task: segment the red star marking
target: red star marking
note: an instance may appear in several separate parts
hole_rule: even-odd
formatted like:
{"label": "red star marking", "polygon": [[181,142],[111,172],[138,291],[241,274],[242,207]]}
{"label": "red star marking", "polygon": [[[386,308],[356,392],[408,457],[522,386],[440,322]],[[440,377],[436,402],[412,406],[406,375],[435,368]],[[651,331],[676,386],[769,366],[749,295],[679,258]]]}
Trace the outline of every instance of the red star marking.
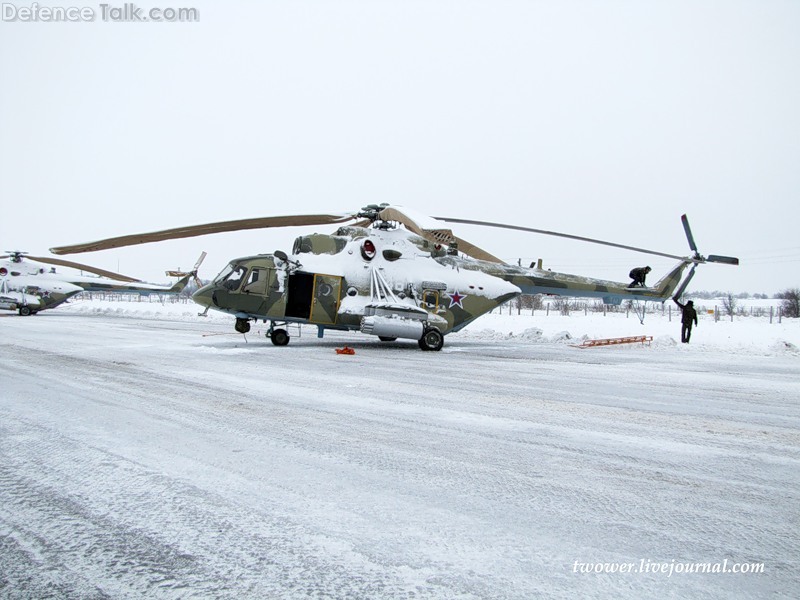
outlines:
{"label": "red star marking", "polygon": [[462,295],[457,291],[453,292],[455,293],[448,294],[450,300],[450,304],[449,309],[456,305],[463,309],[464,308],[462,302],[468,295]]}

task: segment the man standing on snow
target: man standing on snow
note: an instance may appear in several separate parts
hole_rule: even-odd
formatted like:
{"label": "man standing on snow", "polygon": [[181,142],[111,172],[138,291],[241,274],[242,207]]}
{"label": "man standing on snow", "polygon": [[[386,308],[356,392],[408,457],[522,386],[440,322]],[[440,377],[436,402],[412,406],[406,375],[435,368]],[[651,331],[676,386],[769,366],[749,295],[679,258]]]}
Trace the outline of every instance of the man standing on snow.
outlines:
{"label": "man standing on snow", "polygon": [[687,301],[686,304],[682,304],[673,296],[673,301],[681,308],[682,314],[681,343],[689,343],[691,334],[692,326],[698,324],[697,313],[693,305],[693,301],[691,300]]}

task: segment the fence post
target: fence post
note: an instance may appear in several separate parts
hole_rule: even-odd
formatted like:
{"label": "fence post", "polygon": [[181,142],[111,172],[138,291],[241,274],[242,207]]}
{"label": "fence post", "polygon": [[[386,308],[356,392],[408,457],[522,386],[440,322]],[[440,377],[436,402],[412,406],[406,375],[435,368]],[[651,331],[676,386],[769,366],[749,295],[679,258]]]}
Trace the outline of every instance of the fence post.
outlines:
{"label": "fence post", "polygon": [[773,322],[774,308],[774,306],[770,306],[770,324],[774,323]]}
{"label": "fence post", "polygon": [[778,323],[780,324],[782,321],[782,307],[781,305],[778,309]]}

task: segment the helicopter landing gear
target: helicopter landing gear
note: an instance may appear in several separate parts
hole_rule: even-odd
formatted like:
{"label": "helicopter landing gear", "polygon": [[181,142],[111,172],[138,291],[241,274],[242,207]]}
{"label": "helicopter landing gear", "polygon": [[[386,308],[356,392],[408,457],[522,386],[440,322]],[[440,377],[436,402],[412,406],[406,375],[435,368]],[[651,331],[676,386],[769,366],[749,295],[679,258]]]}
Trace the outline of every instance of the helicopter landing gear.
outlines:
{"label": "helicopter landing gear", "polygon": [[250,331],[251,326],[248,319],[242,318],[237,318],[235,325],[235,330],[240,333],[244,334]]}
{"label": "helicopter landing gear", "polygon": [[393,342],[397,340],[397,337],[387,336],[378,336],[379,340],[383,342]]}
{"label": "helicopter landing gear", "polygon": [[28,316],[32,314],[32,312],[29,306],[21,306],[19,309],[19,315],[22,316]]}
{"label": "helicopter landing gear", "polygon": [[424,331],[422,336],[418,342],[420,348],[425,351],[440,351],[443,345],[443,336],[439,329],[432,327],[428,327]]}
{"label": "helicopter landing gear", "polygon": [[290,338],[286,330],[282,329],[275,329],[271,331],[270,336],[272,343],[277,346],[283,346],[288,345]]}

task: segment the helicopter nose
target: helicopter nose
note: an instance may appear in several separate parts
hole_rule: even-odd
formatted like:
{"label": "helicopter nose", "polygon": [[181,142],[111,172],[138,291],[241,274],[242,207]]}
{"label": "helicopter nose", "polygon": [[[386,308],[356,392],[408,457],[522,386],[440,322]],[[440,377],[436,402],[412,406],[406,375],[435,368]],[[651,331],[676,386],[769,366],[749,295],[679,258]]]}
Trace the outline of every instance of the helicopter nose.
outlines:
{"label": "helicopter nose", "polygon": [[213,286],[207,285],[202,287],[196,291],[192,295],[192,300],[202,306],[207,307],[212,304]]}

